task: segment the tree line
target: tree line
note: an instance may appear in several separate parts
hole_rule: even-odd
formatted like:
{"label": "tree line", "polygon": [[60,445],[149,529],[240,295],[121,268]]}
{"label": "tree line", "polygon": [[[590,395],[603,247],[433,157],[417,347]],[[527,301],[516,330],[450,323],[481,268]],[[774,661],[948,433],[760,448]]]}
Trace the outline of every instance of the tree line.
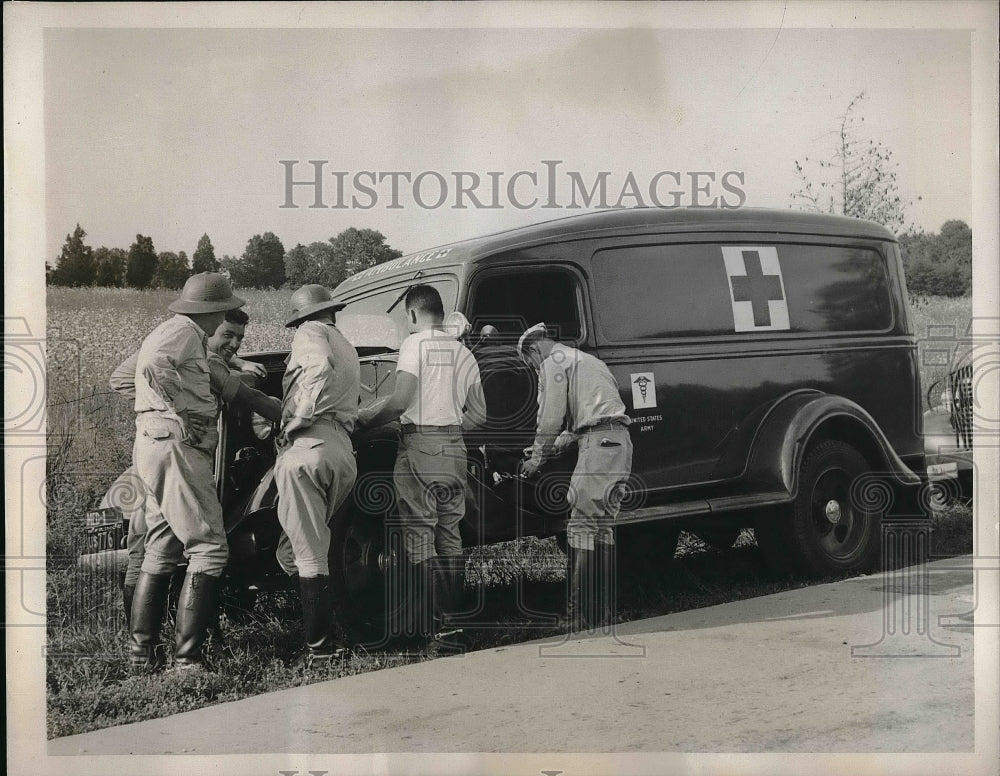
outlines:
{"label": "tree line", "polygon": [[901,195],[897,174],[898,166],[891,151],[883,142],[866,136],[860,107],[866,96],[862,91],[849,104],[833,134],[834,144],[829,156],[794,162],[801,186],[792,196],[792,204],[802,209],[860,218],[875,222],[897,234],[909,292],[922,295],[961,296],[971,294],[972,274],[972,235],[970,227],[961,220],[948,220],[938,233],[918,232],[907,219],[906,210],[916,200]]}
{"label": "tree line", "polygon": [[100,247],[95,249],[85,243],[87,233],[78,223],[73,232],[68,235],[54,266],[46,262],[46,282],[50,285],[84,287],[90,286],[180,289],[191,274],[209,271],[219,271],[227,275],[236,288],[277,288],[287,284],[294,287],[307,283],[319,283],[333,288],[349,275],[375,265],[402,256],[401,252],[386,244],[386,237],[377,230],[348,228],[325,242],[313,242],[307,246],[300,244],[286,252],[281,240],[271,232],[253,235],[240,257],[224,256],[218,260],[209,236],[205,234],[200,238],[191,261],[185,252],[156,251],[151,237],[138,234],[129,249]]}

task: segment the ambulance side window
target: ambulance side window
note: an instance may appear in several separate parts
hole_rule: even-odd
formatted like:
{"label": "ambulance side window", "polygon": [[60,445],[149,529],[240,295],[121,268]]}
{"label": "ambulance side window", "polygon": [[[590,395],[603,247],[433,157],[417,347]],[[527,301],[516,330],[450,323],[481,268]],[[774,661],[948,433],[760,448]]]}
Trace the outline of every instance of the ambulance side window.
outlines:
{"label": "ambulance side window", "polygon": [[507,267],[488,270],[473,283],[468,315],[475,334],[488,324],[499,331],[476,349],[489,417],[488,431],[523,432],[524,438],[511,444],[528,444],[532,438],[537,411],[537,377],[534,371],[523,364],[516,354],[516,342],[526,328],[542,321],[555,330],[559,339],[565,342],[575,342],[581,338],[584,328],[581,323],[582,290],[576,276],[568,271],[552,268],[541,270]]}
{"label": "ambulance side window", "polygon": [[475,332],[485,325],[495,326],[503,336],[517,338],[526,328],[543,321],[555,331],[558,339],[565,341],[578,341],[582,332],[580,313],[581,292],[576,277],[568,271],[557,269],[534,270],[517,267],[498,269],[479,279],[474,285],[469,317]]}

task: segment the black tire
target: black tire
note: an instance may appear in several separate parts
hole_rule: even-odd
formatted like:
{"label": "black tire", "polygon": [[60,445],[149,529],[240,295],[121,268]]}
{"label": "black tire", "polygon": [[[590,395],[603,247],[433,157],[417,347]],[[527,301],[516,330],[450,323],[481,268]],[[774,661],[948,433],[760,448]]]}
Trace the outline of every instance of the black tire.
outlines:
{"label": "black tire", "polygon": [[331,524],[330,572],[335,601],[336,616],[353,644],[373,648],[384,646],[389,642],[389,622],[400,602],[400,597],[390,583],[402,560],[402,551],[394,537],[391,547],[387,547],[386,525],[382,520],[361,514],[354,509],[348,508],[337,514]]}
{"label": "black tire", "polygon": [[870,466],[862,454],[849,444],[836,440],[825,440],[812,447],[805,455],[800,468],[798,492],[789,512],[780,527],[791,564],[795,570],[808,576],[817,577],[870,571],[878,566],[880,555],[882,513],[865,508],[852,495],[852,486],[856,479],[870,471]]}
{"label": "black tire", "polygon": [[253,589],[241,582],[228,578],[223,585],[220,606],[221,611],[230,622],[245,622],[252,619],[254,610],[259,594],[258,589]]}

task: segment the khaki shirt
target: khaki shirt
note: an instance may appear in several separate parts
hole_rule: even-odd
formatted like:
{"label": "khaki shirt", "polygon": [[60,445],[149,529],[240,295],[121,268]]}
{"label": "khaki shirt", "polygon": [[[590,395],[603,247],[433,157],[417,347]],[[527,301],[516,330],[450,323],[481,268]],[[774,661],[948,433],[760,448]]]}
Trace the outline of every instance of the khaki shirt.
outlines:
{"label": "khaki shirt", "polygon": [[358,416],[360,396],[360,367],[357,351],[334,325],[318,321],[306,321],[296,329],[283,380],[282,424],[283,429],[293,419],[299,419],[292,425],[298,428],[308,426],[317,419],[323,418],[341,423],[349,432],[353,430]]}
{"label": "khaki shirt", "polygon": [[618,421],[627,425],[631,422],[620,396],[619,387],[609,368],[599,359],[582,351],[556,343],[539,369],[537,430],[531,458],[534,463],[539,463],[550,454],[556,438],[564,428],[575,434],[584,431],[587,427],[605,422]]}
{"label": "khaki shirt", "polygon": [[[231,369],[222,357],[209,349],[207,357],[210,373],[210,388],[213,394],[223,401],[232,402],[238,392],[241,379],[238,371]],[[110,387],[115,391],[134,400],[136,396],[136,370],[138,359],[138,351],[120,364],[113,372],[109,380]]]}
{"label": "khaki shirt", "polygon": [[207,335],[190,318],[177,314],[162,323],[145,338],[138,352],[134,379],[135,397],[135,412],[140,413],[154,411],[174,416],[184,411],[211,421],[217,416],[218,403],[210,388],[210,368],[207,355]]}

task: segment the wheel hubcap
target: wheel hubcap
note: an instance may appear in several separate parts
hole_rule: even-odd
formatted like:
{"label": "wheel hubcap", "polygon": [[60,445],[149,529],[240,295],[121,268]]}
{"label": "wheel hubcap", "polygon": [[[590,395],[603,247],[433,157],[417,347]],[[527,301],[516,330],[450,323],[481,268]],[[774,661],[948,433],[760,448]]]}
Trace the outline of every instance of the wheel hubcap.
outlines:
{"label": "wheel hubcap", "polygon": [[849,498],[851,478],[850,473],[839,467],[832,467],[824,472],[817,480],[813,490],[813,518],[818,540],[826,553],[833,558],[846,558],[856,551],[864,531],[865,522],[862,516],[857,513]]}

